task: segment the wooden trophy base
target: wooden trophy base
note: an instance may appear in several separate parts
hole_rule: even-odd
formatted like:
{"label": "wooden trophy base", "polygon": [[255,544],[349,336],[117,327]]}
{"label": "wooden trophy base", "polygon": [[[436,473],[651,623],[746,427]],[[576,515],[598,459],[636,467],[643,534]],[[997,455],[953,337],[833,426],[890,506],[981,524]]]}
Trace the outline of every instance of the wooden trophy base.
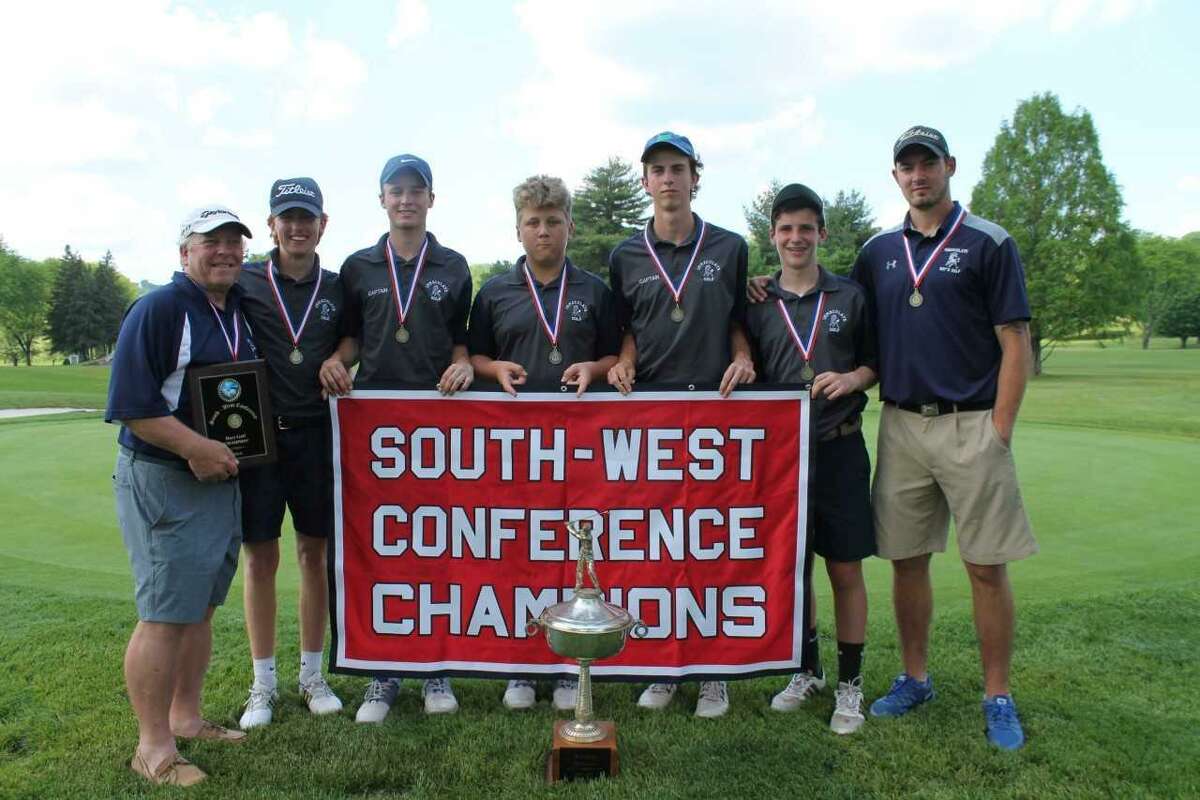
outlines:
{"label": "wooden trophy base", "polygon": [[617,776],[619,769],[619,758],[617,748],[615,723],[608,721],[596,722],[604,734],[603,738],[595,742],[585,743],[572,742],[562,736],[561,729],[569,720],[561,720],[555,724],[552,749],[547,759],[546,780],[551,784],[563,781]]}

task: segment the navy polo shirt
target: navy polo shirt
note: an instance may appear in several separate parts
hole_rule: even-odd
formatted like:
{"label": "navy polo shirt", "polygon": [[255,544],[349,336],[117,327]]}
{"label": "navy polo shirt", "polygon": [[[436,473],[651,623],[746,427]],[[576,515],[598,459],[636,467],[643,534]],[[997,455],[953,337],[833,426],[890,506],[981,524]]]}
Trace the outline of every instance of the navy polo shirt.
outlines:
{"label": "navy polo shirt", "polygon": [[[610,275],[619,325],[634,336],[638,351],[636,369],[638,382],[682,384],[719,382],[731,362],[730,321],[744,322],[748,251],[745,240],[737,234],[708,223],[705,237],[682,296],[685,320],[676,323],[669,318],[676,302],[647,251],[642,230],[620,243],[610,254]],[[702,221],[693,213],[694,228],[687,240],[679,244],[656,238],[651,221],[649,232],[651,246],[673,283],[678,286],[694,250]]]}
{"label": "navy polo shirt", "polygon": [[[301,417],[320,416],[328,414],[328,405],[322,398],[318,375],[321,363],[333,353],[342,334],[343,291],[339,275],[320,268],[319,256],[310,273],[298,281],[280,273],[277,267],[273,267],[275,279],[293,327],[300,325],[311,299],[313,306],[300,338],[299,346],[303,359],[299,365],[291,363],[290,358],[294,345],[266,275],[266,262],[244,264],[238,283],[244,290],[242,307],[256,335],[256,343],[267,363],[272,409],[276,415]],[[312,300],[318,273],[321,281],[317,297]],[[273,261],[278,259],[277,247],[271,254]]]}
{"label": "navy polo shirt", "polygon": [[560,384],[564,369],[574,363],[594,360],[619,353],[620,336],[609,288],[599,277],[576,267],[568,258],[558,278],[546,284],[533,281],[548,322],[553,326],[563,274],[567,281],[558,347],[564,359],[557,366],[548,362],[551,344],[532,301],[525,277],[525,259],[523,255],[512,269],[487,281],[477,294],[472,307],[468,337],[470,353],[521,364],[526,370],[528,383]]}
{"label": "navy polo shirt", "polygon": [[[409,342],[399,343],[394,337],[399,326],[385,246],[387,233],[373,246],[356,252],[347,258],[340,271],[344,290],[346,335],[358,338],[360,363],[354,383],[393,382],[424,384],[432,389],[450,364],[454,345],[465,345],[472,290],[471,276],[465,258],[455,251],[440,245],[432,234],[427,233],[429,244],[425,262],[405,325],[410,334]],[[415,272],[416,258],[405,261],[397,254],[397,271],[401,290],[406,298]]]}
{"label": "navy polo shirt", "polygon": [[880,399],[906,405],[942,400],[951,402],[987,404],[995,401],[1001,353],[993,326],[1031,318],[1022,265],[1014,241],[1002,227],[969,213],[931,266],[920,289],[924,303],[916,309],[908,305],[913,289],[903,242],[907,238],[917,272],[946,237],[959,213],[960,206],[957,202],[933,236],[927,237],[912,227],[907,215],[903,224],[874,236],[861,248],[850,277],[863,286],[876,316],[879,345]]}
{"label": "navy polo shirt", "polygon": [[[127,311],[121,326],[111,368],[106,422],[173,416],[194,430],[186,372],[189,367],[201,367],[233,361],[226,338],[205,292],[182,272],[175,272],[169,284],[152,291],[133,303]],[[236,314],[241,337],[237,361],[255,360],[259,355],[250,330],[240,309],[244,294],[240,286],[233,285],[226,296],[225,308],[217,311],[232,341]],[[117,441],[129,449],[157,458],[183,461],[178,455],[144,442],[122,424]]]}
{"label": "navy polo shirt", "polygon": [[[832,274],[820,266],[817,287],[803,296],[792,293],[779,285],[780,272],[776,272],[767,285],[768,298],[765,302],[752,304],[747,308],[746,331],[754,352],[759,380],[771,383],[808,383],[801,376],[804,360],[779,309],[780,299],[803,342],[807,343],[812,331],[819,298],[824,292],[824,303],[811,362],[815,374],[831,371],[845,374],[865,365],[877,371],[876,342],[872,320],[863,289],[851,280]],[[859,391],[831,400],[815,396],[812,401],[813,432],[818,440],[832,433],[842,424],[857,419],[867,404],[867,393]]]}

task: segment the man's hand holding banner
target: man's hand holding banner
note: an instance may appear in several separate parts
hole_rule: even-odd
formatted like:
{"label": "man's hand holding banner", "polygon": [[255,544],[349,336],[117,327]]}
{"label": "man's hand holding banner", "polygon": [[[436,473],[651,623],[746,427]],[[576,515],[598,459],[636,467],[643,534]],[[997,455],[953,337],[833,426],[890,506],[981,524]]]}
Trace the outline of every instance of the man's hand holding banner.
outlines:
{"label": "man's hand holding banner", "polygon": [[577,542],[563,527],[566,520],[592,519],[607,598],[649,626],[647,638],[630,641],[621,654],[592,667],[596,678],[722,678],[797,671],[805,619],[801,587],[806,525],[809,404],[806,392],[749,390],[723,400],[714,392],[668,392],[562,394],[466,392],[447,399],[432,391],[359,391],[331,402],[334,422],[335,494],[333,671],[380,675],[566,676],[577,671],[525,632],[526,621],[569,595],[574,584]]}

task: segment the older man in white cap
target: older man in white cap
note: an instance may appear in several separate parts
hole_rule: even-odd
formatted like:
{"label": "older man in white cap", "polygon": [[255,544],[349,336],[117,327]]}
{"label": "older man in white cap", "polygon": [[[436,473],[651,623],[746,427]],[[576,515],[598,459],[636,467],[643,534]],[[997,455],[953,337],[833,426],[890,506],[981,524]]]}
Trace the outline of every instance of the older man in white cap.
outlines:
{"label": "older man in white cap", "polygon": [[193,785],[207,777],[204,772],[177,753],[176,737],[240,742],[246,734],[205,721],[200,714],[201,691],[211,652],[213,612],[224,600],[236,569],[241,530],[237,459],[226,445],[194,431],[185,377],[188,368],[257,358],[257,350],[240,309],[241,289],[236,285],[250,229],[228,208],[208,205],[186,216],[178,239],[182,270],[174,274],[170,283],[137,300],[123,319],[112,367],[105,421],[121,423],[114,484],[118,518],[133,573],[138,621],[128,645],[124,664],[127,689],[139,726],[139,741],[130,768],[154,784]]}

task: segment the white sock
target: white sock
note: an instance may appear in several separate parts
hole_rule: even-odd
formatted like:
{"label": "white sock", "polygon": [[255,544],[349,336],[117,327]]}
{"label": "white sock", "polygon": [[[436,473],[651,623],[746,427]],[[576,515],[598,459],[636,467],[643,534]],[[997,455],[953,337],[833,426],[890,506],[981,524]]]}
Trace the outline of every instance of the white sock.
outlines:
{"label": "white sock", "polygon": [[261,659],[253,659],[253,665],[254,679],[255,683],[268,689],[275,689],[277,685],[276,675],[275,658],[273,656]]}
{"label": "white sock", "polygon": [[300,661],[300,669],[299,682],[305,683],[321,675],[322,651],[302,651]]}

